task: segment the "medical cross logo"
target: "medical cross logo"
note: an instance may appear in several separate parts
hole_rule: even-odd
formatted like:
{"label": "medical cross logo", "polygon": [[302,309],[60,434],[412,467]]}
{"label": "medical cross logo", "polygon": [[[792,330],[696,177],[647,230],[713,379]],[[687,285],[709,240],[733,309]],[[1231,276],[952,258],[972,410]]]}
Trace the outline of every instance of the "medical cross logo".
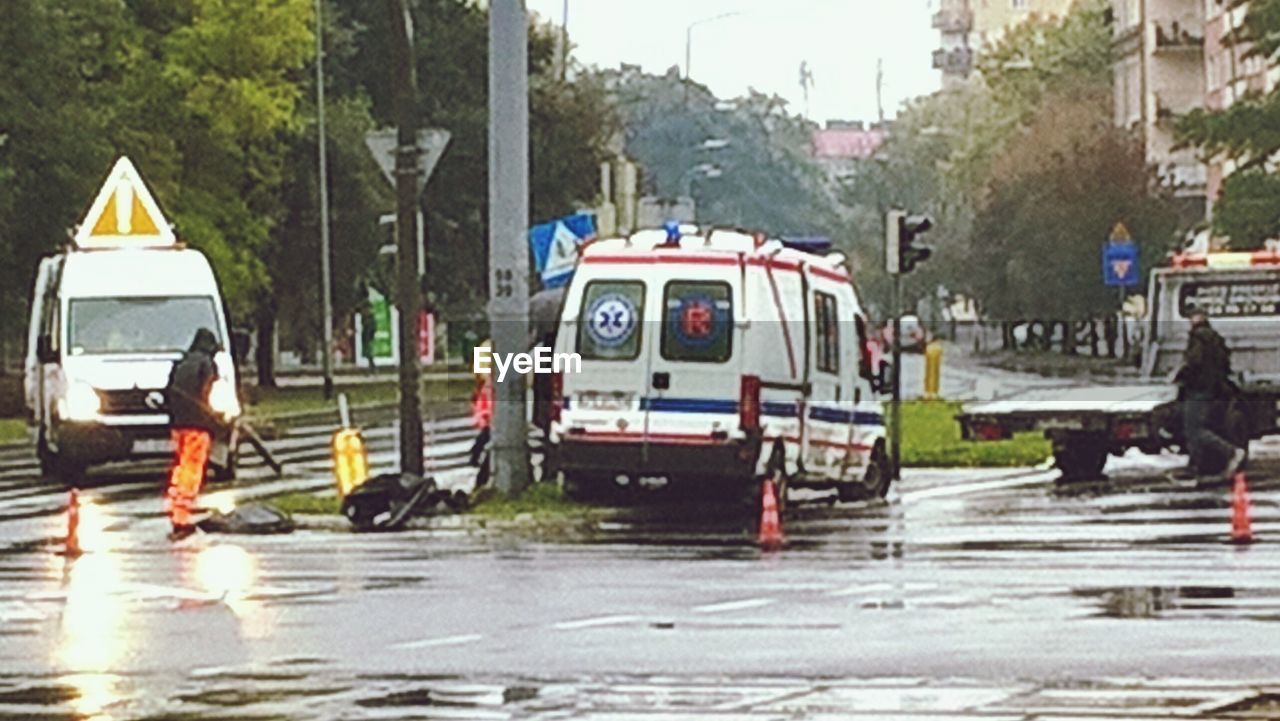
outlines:
{"label": "medical cross logo", "polygon": [[636,325],[636,307],[630,299],[620,294],[607,294],[597,299],[588,309],[588,333],[596,344],[610,348],[620,346],[629,339]]}

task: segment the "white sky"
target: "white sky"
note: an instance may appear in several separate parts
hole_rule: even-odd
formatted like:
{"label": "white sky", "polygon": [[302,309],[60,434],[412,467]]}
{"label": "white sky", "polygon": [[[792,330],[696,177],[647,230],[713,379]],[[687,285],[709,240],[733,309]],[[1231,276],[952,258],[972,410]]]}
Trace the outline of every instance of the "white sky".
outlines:
{"label": "white sky", "polygon": [[[828,119],[874,120],[876,116],[875,76],[877,58],[884,58],[884,101],[886,117],[893,117],[902,101],[938,89],[939,73],[931,68],[931,51],[939,45],[938,33],[930,27],[930,0],[569,0],[568,28],[577,61],[614,69],[622,62],[641,65],[647,72],[661,74],[674,64],[684,68],[686,27],[697,20],[731,12],[742,14],[701,24],[693,29],[692,77],[721,97],[741,96],[749,87],[788,98],[792,112],[804,113],[804,102],[799,80],[801,61],[807,61],[815,82],[810,91],[810,118],[820,123]],[[559,25],[565,0],[527,0],[528,9]]]}

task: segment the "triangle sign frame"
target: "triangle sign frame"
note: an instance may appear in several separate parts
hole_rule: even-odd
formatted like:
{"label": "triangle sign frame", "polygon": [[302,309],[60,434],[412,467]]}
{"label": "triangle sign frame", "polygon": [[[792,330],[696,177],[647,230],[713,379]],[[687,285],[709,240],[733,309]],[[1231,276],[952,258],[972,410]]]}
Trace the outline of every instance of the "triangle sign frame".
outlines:
{"label": "triangle sign frame", "polygon": [[142,247],[170,247],[176,245],[176,238],[172,228],[161,211],[158,204],[128,157],[122,156],[116,162],[100,189],[74,236],[75,245],[83,249]]}

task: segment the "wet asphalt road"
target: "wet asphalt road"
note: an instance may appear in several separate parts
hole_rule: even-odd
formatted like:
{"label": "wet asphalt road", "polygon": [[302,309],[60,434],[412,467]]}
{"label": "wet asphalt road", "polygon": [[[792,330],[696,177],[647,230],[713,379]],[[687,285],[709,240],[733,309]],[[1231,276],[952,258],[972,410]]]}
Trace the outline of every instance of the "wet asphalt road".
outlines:
{"label": "wet asphalt road", "polygon": [[[399,535],[355,535],[332,523],[277,537],[200,537],[169,545],[158,496],[163,465],[111,469],[84,491],[82,557],[71,562],[58,554],[65,498],[62,490],[37,481],[29,451],[0,451],[0,719],[647,718],[896,719],[1271,718],[1280,716],[1280,504],[1280,438],[1255,444],[1251,476],[1255,545],[1228,545],[1229,495],[1176,486],[1163,473],[1183,462],[1178,456],[1112,458],[1105,481],[1063,487],[1049,469],[909,471],[886,503],[835,504],[818,494],[796,494],[785,522],[786,547],[766,553],[754,544],[754,520],[701,499],[644,502],[600,520],[544,527],[483,525],[451,518]],[[238,482],[213,491],[238,500],[329,487],[328,426],[314,426],[270,443],[291,469],[282,480],[251,459]],[[430,464],[447,485],[466,485],[470,473],[456,467],[470,440],[464,422],[440,422],[428,431]],[[943,369],[945,397],[984,397],[996,382],[1002,390],[1061,383],[953,366]],[[368,431],[375,467],[394,463],[395,431],[381,424]],[[919,357],[906,356],[904,390],[917,386]]]}
{"label": "wet asphalt road", "polygon": [[[359,535],[317,528],[279,537],[198,537],[171,547],[154,497],[114,496],[135,480],[88,490],[83,517],[85,556],[69,562],[48,542],[62,530],[60,514],[0,519],[0,718],[385,718],[632,717],[666,710],[665,718],[746,717],[754,718],[889,717],[894,713],[1011,718],[1129,715],[1223,717],[1280,679],[1280,509],[1280,462],[1265,458],[1253,469],[1254,528],[1261,541],[1245,549],[1228,545],[1228,495],[1176,487],[1161,474],[1180,457],[1112,459],[1107,482],[1063,487],[1048,470],[911,471],[888,503],[831,505],[819,498],[795,499],[786,522],[787,547],[771,554],[754,546],[751,520],[698,502],[644,503],[603,522],[522,532],[451,521],[397,535]],[[244,484],[254,494],[268,484],[328,483],[325,476]],[[30,482],[4,481],[0,493],[37,495]],[[1264,442],[1253,449],[1263,458],[1280,448]]]}

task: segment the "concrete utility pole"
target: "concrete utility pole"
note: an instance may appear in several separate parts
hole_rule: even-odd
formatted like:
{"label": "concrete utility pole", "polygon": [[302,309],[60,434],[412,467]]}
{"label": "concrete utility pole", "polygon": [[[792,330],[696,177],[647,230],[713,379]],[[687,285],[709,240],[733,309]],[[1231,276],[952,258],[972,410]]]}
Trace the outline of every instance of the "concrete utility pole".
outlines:
{"label": "concrete utility pole", "polygon": [[400,472],[421,476],[423,472],[423,431],[420,402],[420,377],[417,324],[421,305],[421,292],[418,275],[418,160],[415,62],[412,49],[412,19],[403,0],[385,0],[391,31],[393,105],[397,124],[397,146],[395,160],[395,181],[397,201],[397,279],[396,302],[399,313]]}
{"label": "concrete utility pole", "polygon": [[325,87],[323,65],[323,22],[322,7],[324,0],[316,0],[315,6],[316,24],[316,67],[318,142],[318,176],[320,215],[319,221],[321,238],[321,280],[323,315],[322,337],[323,341],[322,365],[323,377],[323,397],[327,400],[333,397],[333,322],[330,237],[327,165],[327,142],[325,120]]}
{"label": "concrete utility pole", "polygon": [[[494,355],[520,353],[528,351],[528,241],[528,99],[527,24],[525,0],[491,0],[489,4],[490,20],[489,74],[489,162],[490,288],[489,314]],[[494,375],[495,403],[492,438],[492,476],[499,491],[509,496],[520,491],[530,483],[526,411],[526,380],[520,375],[511,372],[501,384]]]}

